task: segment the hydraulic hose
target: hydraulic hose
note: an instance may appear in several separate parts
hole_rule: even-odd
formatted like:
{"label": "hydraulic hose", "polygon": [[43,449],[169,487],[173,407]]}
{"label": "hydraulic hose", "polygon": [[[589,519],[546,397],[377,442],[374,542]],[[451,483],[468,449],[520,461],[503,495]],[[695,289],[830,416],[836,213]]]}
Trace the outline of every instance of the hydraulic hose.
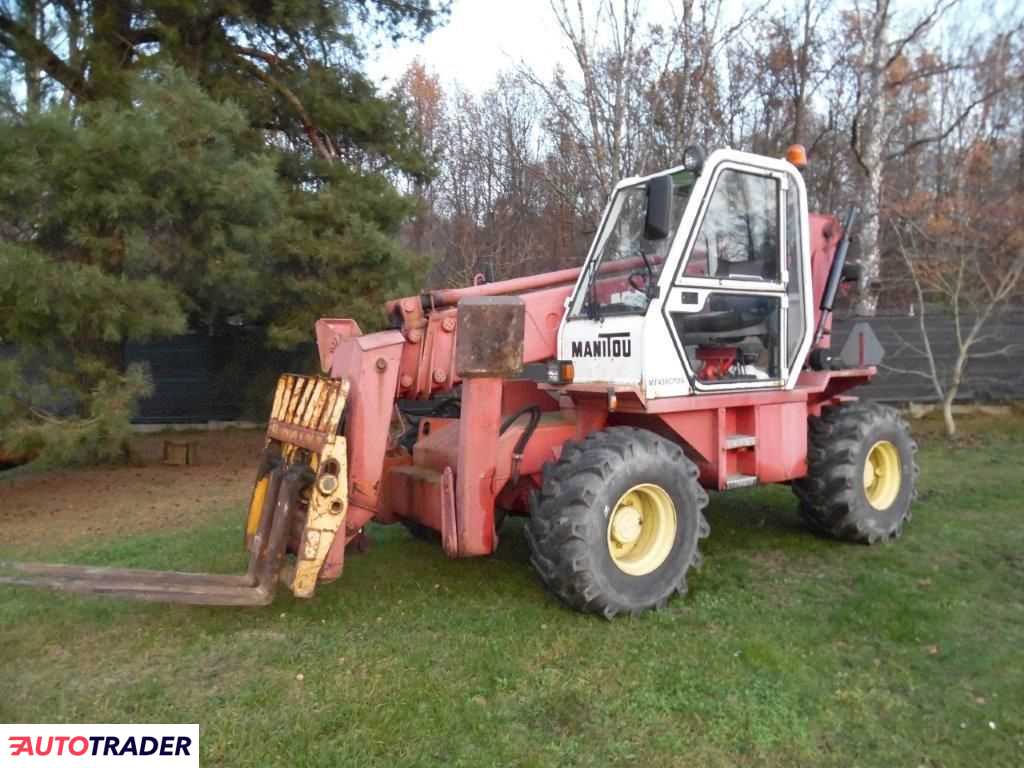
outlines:
{"label": "hydraulic hose", "polygon": [[529,413],[530,419],[527,426],[519,437],[513,449],[513,457],[511,482],[515,483],[519,478],[519,467],[525,447],[535,431],[542,414],[541,409],[536,405],[528,405],[503,420],[498,434],[504,434],[519,418]]}

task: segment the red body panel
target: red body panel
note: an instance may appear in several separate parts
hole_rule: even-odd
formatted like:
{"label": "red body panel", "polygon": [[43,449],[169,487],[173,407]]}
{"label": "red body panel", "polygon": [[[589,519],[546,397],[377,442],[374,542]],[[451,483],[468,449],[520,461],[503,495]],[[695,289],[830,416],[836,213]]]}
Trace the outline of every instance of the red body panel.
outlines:
{"label": "red body panel", "polygon": [[[401,299],[389,304],[401,319],[401,331],[406,342],[402,351],[399,378],[399,397],[411,399],[426,399],[438,392],[450,390],[461,381],[454,368],[455,335],[457,315],[457,307],[449,306],[433,310],[429,315],[424,313],[420,297]],[[523,295],[525,303],[525,331],[523,357],[525,363],[545,360],[553,357],[565,300],[572,290],[572,284],[542,288]],[[480,291],[501,283],[496,283],[460,290],[469,292]],[[318,336],[318,343],[322,350],[330,341],[321,342]]]}
{"label": "red body panel", "polygon": [[[336,578],[342,571],[345,546],[376,514],[389,431],[389,426],[394,404],[399,362],[404,344],[403,335],[395,330],[363,336],[340,335],[324,333],[324,338],[335,346],[330,355],[330,376],[350,380],[350,389],[345,418],[345,432],[348,447],[349,489],[349,506],[346,521],[346,536],[338,536],[328,555],[321,573],[321,580]],[[322,337],[318,327],[318,340]]]}
{"label": "red body panel", "polygon": [[502,379],[474,378],[464,381],[462,393],[462,415],[458,422],[458,454],[456,460],[456,525],[458,537],[458,556],[489,554],[494,548],[494,505],[496,493],[492,488],[497,466],[497,456],[499,429],[502,419]]}
{"label": "red body panel", "polygon": [[[823,214],[809,214],[809,220],[814,320],[813,326],[817,327],[821,313],[820,306],[828,278],[829,271],[837,244],[842,235],[842,226],[836,217]],[[815,347],[829,348],[831,343],[830,335],[832,322],[832,317],[830,313],[825,319],[824,334]]]}

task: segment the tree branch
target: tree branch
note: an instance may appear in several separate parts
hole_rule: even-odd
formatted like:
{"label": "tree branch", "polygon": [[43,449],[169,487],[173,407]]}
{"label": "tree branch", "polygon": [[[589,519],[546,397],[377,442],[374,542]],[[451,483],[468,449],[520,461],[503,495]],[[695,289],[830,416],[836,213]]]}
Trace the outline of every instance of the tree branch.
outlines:
{"label": "tree branch", "polygon": [[162,30],[158,27],[145,27],[147,28],[133,29],[122,37],[133,46],[145,44],[159,43],[162,42]]}
{"label": "tree branch", "polygon": [[912,43],[936,21],[954,6],[958,4],[960,0],[938,0],[928,13],[921,17],[910,32],[904,37],[891,45],[892,52],[882,71],[888,69],[902,54],[907,45]]}
{"label": "tree branch", "polygon": [[0,46],[4,47],[30,64],[42,70],[59,83],[77,98],[87,98],[91,97],[90,88],[82,73],[72,68],[47,46],[35,37],[30,30],[5,13],[0,12]]}
{"label": "tree branch", "polygon": [[305,132],[310,141],[315,153],[323,159],[332,162],[337,159],[337,155],[325,141],[320,130],[315,124],[299,98],[293,91],[272,75],[264,71],[252,63],[237,56],[236,57],[253,75],[280,94],[296,113],[303,126]]}
{"label": "tree branch", "polygon": [[945,130],[938,134],[921,138],[907,144],[895,152],[886,155],[886,161],[897,159],[919,147],[928,144],[942,141],[952,134],[970,115],[975,108],[987,102],[1004,91],[1004,86],[986,92],[966,106],[957,117]]}
{"label": "tree branch", "polygon": [[1018,344],[1008,344],[999,349],[982,352],[975,351],[971,352],[971,359],[989,358],[993,357],[1006,356],[1013,354],[1015,350],[1024,349],[1024,345]]}
{"label": "tree branch", "polygon": [[934,384],[933,376],[929,373],[913,369],[907,369],[895,367],[883,362],[879,364],[880,368],[886,371],[902,375],[914,375],[925,379]]}
{"label": "tree branch", "polygon": [[257,49],[249,47],[248,46],[232,46],[237,53],[250,57],[259,59],[273,66],[280,66],[284,63],[277,55]]}

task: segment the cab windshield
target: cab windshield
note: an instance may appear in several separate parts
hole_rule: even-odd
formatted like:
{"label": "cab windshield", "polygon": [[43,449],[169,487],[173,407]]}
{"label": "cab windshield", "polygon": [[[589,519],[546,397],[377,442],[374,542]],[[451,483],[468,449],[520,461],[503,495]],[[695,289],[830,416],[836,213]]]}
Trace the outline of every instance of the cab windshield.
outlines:
{"label": "cab windshield", "polygon": [[604,226],[599,234],[596,247],[587,268],[585,287],[576,298],[573,311],[575,315],[598,317],[615,314],[644,314],[655,293],[658,280],[696,179],[694,172],[682,171],[672,174],[673,188],[669,235],[655,242],[644,237],[647,202],[647,182],[620,189],[616,194]]}

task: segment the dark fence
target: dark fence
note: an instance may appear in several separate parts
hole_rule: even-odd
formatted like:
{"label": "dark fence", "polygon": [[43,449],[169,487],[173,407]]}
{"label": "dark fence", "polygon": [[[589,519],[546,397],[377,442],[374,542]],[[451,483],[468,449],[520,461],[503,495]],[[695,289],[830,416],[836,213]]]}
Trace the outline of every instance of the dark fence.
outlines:
{"label": "dark fence", "polygon": [[[258,331],[241,330],[233,334],[215,337],[190,335],[159,342],[127,345],[126,361],[148,363],[155,387],[153,395],[141,403],[138,423],[202,422],[210,420],[265,419],[277,375],[282,372],[314,372],[317,362],[314,342],[286,351],[269,349]],[[970,361],[958,401],[987,402],[1024,399],[1024,308],[991,320],[983,332],[985,339],[976,349],[983,355]],[[928,372],[918,317],[881,315],[868,321],[885,351],[879,374],[871,384],[854,393],[877,400],[895,402],[929,402],[937,399],[933,384],[923,376],[893,370]],[[936,311],[927,317],[928,333],[936,363],[943,374],[955,364],[957,343],[953,319]],[[837,318],[833,331],[833,348],[837,356],[853,327],[861,318]],[[962,327],[968,328],[972,318],[963,318]],[[1009,346],[1008,352],[988,355]]]}
{"label": "dark fence", "polygon": [[[969,361],[964,381],[958,393],[958,400],[968,402],[992,402],[1024,399],[1024,308],[1017,308],[990,320],[981,331],[982,341],[971,349],[976,353]],[[907,402],[930,402],[938,398],[932,381],[917,374],[929,372],[928,360],[925,355],[919,317],[899,316],[878,316],[867,321],[885,350],[878,376],[869,385],[853,392],[858,395],[884,401]],[[926,325],[932,352],[942,380],[947,380],[957,358],[958,344],[954,319],[937,311],[926,316]],[[837,356],[853,326],[864,318],[840,318],[834,323],[832,348]],[[965,337],[974,318],[970,316],[960,319]]]}
{"label": "dark fence", "polygon": [[[147,364],[155,386],[152,396],[141,402],[137,423],[197,423],[209,421],[265,420],[278,374],[285,372],[311,373],[317,370],[316,348],[312,341],[287,351],[270,349],[260,329],[242,329],[219,336],[189,335],[156,342],[126,345],[125,362]],[[971,360],[958,399],[962,401],[988,402],[1024,399],[1024,307],[990,321],[983,333],[985,340],[976,348],[982,355]],[[932,382],[918,375],[893,370],[928,372],[918,317],[880,316],[868,321],[886,351],[878,377],[868,386],[854,393],[877,400],[896,402],[931,402],[937,398]],[[953,367],[958,349],[953,319],[936,312],[927,318],[928,333],[937,365],[942,373]],[[837,318],[833,331],[833,348],[837,356],[858,318]],[[971,318],[964,318],[963,327],[968,328]]]}
{"label": "dark fence", "polygon": [[154,386],[153,395],[141,402],[136,422],[141,423],[177,423],[246,420],[264,420],[269,410],[274,387],[279,374],[285,372],[314,373],[317,358],[313,341],[287,351],[270,349],[259,331],[240,330],[234,333],[217,336],[189,335],[143,344],[127,344],[125,350],[125,364],[140,363],[148,365]]}

